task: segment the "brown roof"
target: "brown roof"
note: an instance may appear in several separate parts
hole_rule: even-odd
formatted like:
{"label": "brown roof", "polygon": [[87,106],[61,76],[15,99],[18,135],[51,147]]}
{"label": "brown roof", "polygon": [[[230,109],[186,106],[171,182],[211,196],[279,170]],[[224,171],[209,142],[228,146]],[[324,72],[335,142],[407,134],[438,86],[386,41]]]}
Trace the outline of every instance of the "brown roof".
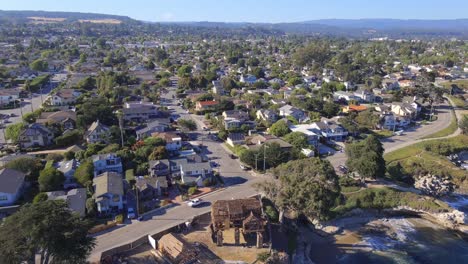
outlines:
{"label": "brown roof", "polygon": [[58,123],[63,121],[69,118],[73,120],[74,121],[76,121],[76,112],[69,110],[65,111],[51,112],[45,112],[41,113],[41,114],[37,121],[39,123],[43,123],[47,122],[52,123]]}
{"label": "brown roof", "polygon": [[156,132],[151,134],[151,136],[155,138],[161,138],[165,140],[165,141],[170,143],[171,142],[176,138],[181,138],[180,136],[174,133],[168,132]]}
{"label": "brown roof", "polygon": [[198,103],[202,106],[209,106],[216,105],[219,103],[216,101],[199,101]]}
{"label": "brown roof", "polygon": [[198,250],[192,245],[183,239],[179,234],[174,234],[170,233],[163,236],[158,242],[158,249],[162,254],[170,259],[172,263],[183,264],[193,263],[197,260]]}
{"label": "brown roof", "polygon": [[260,217],[262,213],[262,205],[259,199],[253,198],[246,198],[248,199],[226,200],[219,200],[213,203],[211,208],[212,222],[214,223],[223,222],[227,217],[231,218],[235,216],[240,216],[246,218],[252,213]]}

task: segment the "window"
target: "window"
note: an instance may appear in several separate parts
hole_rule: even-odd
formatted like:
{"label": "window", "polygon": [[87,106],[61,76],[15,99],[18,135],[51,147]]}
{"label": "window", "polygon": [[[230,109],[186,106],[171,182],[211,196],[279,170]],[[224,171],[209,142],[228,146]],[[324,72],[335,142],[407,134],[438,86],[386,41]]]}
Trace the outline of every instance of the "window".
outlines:
{"label": "window", "polygon": [[8,200],[8,196],[4,195],[3,195],[1,196],[0,197],[0,201],[7,201]]}

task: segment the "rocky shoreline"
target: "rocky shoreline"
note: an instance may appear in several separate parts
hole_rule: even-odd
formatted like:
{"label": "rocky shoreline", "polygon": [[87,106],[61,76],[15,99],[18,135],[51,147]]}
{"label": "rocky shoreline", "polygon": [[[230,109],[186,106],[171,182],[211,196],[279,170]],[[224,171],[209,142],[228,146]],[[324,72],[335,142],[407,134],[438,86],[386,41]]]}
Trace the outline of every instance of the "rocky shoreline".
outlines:
{"label": "rocky shoreline", "polygon": [[342,229],[364,224],[377,219],[391,217],[420,217],[451,230],[460,232],[468,236],[468,218],[465,213],[455,209],[450,212],[438,213],[429,212],[412,208],[407,206],[401,206],[389,209],[377,210],[371,210],[355,209],[349,212],[342,217],[341,218],[326,222],[312,221],[315,230],[318,234],[324,236],[338,234]]}

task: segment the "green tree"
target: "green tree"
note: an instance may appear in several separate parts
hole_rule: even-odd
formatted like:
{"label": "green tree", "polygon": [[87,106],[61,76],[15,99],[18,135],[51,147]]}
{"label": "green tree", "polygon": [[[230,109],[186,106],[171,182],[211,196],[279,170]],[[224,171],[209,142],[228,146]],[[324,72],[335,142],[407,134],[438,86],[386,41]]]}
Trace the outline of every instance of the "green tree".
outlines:
{"label": "green tree", "polygon": [[345,149],[348,159],[346,163],[350,170],[358,172],[361,177],[368,178],[375,178],[384,176],[386,168],[385,161],[383,157],[384,150],[381,142],[374,135],[370,135],[365,139],[359,142],[355,143],[347,144]]}
{"label": "green tree", "polygon": [[464,115],[462,119],[460,120],[459,125],[460,129],[461,129],[463,134],[467,135],[468,133],[468,115]]}
{"label": "green tree", "polygon": [[270,171],[279,181],[267,181],[256,185],[256,188],[260,191],[276,205],[280,212],[280,222],[282,213],[287,209],[292,209],[308,217],[312,217],[320,219],[328,219],[331,215],[330,209],[335,205],[336,198],[339,196],[340,190],[338,182],[338,177],[329,161],[318,159],[320,158],[312,158],[293,161],[283,164]]}
{"label": "green tree", "polygon": [[300,149],[309,147],[309,145],[307,135],[301,132],[294,132],[287,134],[284,138],[284,140],[292,145],[296,148]]}
{"label": "green tree", "polygon": [[23,157],[16,159],[9,162],[4,167],[20,171],[26,174],[26,179],[31,182],[35,182],[36,181],[43,166],[40,160],[36,158],[28,157]]}
{"label": "green tree", "polygon": [[48,62],[41,59],[37,59],[30,64],[30,68],[35,71],[40,71],[42,72],[47,71],[48,67]]}
{"label": "green tree", "polygon": [[177,121],[178,125],[182,127],[182,128],[189,129],[187,130],[193,131],[197,129],[197,125],[196,124],[193,120],[185,119],[178,119]]}
{"label": "green tree", "polygon": [[177,71],[178,76],[181,77],[189,77],[192,70],[192,67],[188,65],[184,65],[180,67]]}
{"label": "green tree", "polygon": [[41,202],[46,201],[48,200],[48,196],[47,193],[43,192],[40,192],[40,193],[36,195],[33,199],[33,203],[35,204]]}
{"label": "green tree", "polygon": [[279,120],[270,127],[269,132],[271,134],[280,137],[284,136],[290,132],[290,130],[287,124],[284,120]]}
{"label": "green tree", "polygon": [[61,189],[63,184],[65,180],[65,177],[62,172],[58,171],[57,169],[53,167],[49,167],[41,171],[38,180],[39,184],[39,188],[42,192],[55,191]]}
{"label": "green tree", "polygon": [[323,113],[326,117],[330,118],[337,115],[340,111],[340,107],[338,104],[331,102],[326,102],[323,107]]}
{"label": "green tree", "polygon": [[95,245],[94,238],[88,236],[88,231],[91,226],[90,220],[82,219],[67,208],[66,202],[61,200],[55,201],[46,201],[22,206],[20,210],[11,216],[6,218],[0,227],[0,263],[34,263],[35,255],[40,254],[40,264],[57,263],[69,263],[74,264],[85,263],[88,256]]}
{"label": "green tree", "polygon": [[72,130],[54,139],[57,146],[62,147],[64,147],[79,143],[81,141],[82,137],[82,135],[80,131],[78,130]]}
{"label": "green tree", "polygon": [[158,160],[165,159],[169,156],[168,155],[166,148],[163,146],[159,146],[155,148],[154,148],[148,159],[151,160]]}
{"label": "green tree", "polygon": [[74,176],[77,182],[81,184],[82,186],[86,186],[90,184],[93,178],[94,168],[92,161],[88,160],[82,162],[78,168],[76,170]]}
{"label": "green tree", "polygon": [[5,131],[5,139],[10,140],[15,143],[18,142],[20,134],[25,128],[26,127],[24,123],[17,123],[7,126],[7,127]]}

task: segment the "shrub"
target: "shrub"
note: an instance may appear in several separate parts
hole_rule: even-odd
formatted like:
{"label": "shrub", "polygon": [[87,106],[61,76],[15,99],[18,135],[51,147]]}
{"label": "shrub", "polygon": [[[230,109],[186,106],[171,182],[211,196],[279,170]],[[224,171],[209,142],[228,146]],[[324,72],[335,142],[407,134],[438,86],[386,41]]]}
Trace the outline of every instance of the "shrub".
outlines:
{"label": "shrub", "polygon": [[262,253],[258,253],[257,256],[257,260],[261,261],[262,262],[266,262],[267,260],[270,256],[269,252],[260,252]]}
{"label": "shrub", "polygon": [[65,160],[71,160],[75,158],[75,152],[71,151],[67,151],[69,152],[65,152],[64,155]]}
{"label": "shrub", "polygon": [[122,224],[124,222],[124,218],[122,214],[118,214],[120,215],[115,216],[115,222],[119,224]]}
{"label": "shrub", "polygon": [[36,203],[42,202],[48,200],[48,195],[46,193],[42,192],[38,194],[34,197],[33,201],[34,205]]}
{"label": "shrub", "polygon": [[47,155],[46,160],[49,161],[58,162],[64,159],[63,155],[56,153],[51,153]]}
{"label": "shrub", "polygon": [[265,213],[270,220],[270,221],[275,222],[277,222],[279,219],[279,215],[277,211],[273,206],[269,205],[268,204],[265,208]]}
{"label": "shrub", "polygon": [[78,130],[74,130],[56,138],[55,141],[56,145],[60,147],[64,147],[72,145],[77,143],[82,139],[82,135],[80,131]]}
{"label": "shrub", "polygon": [[203,183],[204,187],[209,187],[214,185],[215,183],[213,179],[209,178],[205,179],[204,178]]}
{"label": "shrub", "polygon": [[188,195],[194,195],[198,190],[198,188],[194,186],[195,187],[190,187],[188,190]]}

